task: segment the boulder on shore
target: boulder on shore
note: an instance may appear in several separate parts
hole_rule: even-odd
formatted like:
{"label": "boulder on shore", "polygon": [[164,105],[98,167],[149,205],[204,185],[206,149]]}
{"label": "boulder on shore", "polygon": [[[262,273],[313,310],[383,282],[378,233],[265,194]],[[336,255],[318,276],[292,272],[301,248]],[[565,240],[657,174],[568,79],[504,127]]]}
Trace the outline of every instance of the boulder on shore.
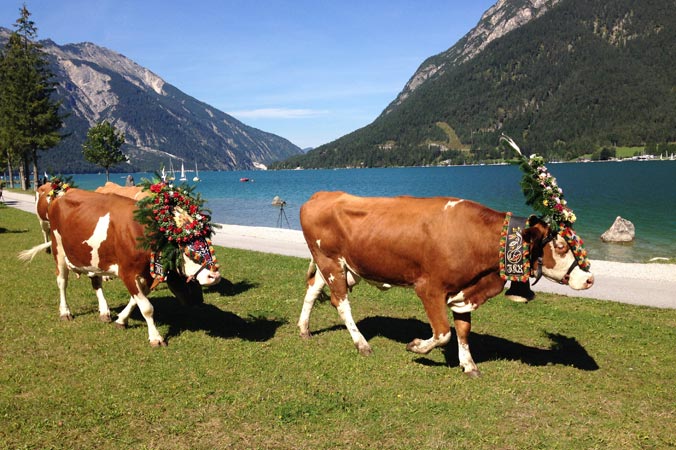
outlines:
{"label": "boulder on shore", "polygon": [[619,216],[618,216],[610,228],[601,235],[601,240],[605,242],[630,242],[634,240],[635,236],[635,228],[632,222]]}

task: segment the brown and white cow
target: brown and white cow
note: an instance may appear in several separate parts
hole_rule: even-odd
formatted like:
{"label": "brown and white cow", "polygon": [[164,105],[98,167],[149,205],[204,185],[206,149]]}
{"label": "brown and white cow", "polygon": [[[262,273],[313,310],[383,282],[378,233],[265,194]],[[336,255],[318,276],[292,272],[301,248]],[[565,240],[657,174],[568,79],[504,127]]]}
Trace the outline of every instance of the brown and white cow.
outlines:
{"label": "brown and white cow", "polygon": [[[474,202],[452,197],[421,198],[407,197],[385,198],[363,198],[340,192],[318,192],[302,206],[300,212],[302,230],[312,256],[308,277],[308,287],[298,324],[302,337],[310,337],[309,318],[314,303],[325,284],[330,288],[331,302],[344,322],[358,351],[365,356],[372,350],[353,320],[347,293],[361,278],[384,289],[394,286],[412,287],[422,301],[432,329],[432,337],[428,339],[415,339],[407,345],[407,350],[423,354],[448,343],[452,335],[446,309],[448,304],[452,310],[458,343],[460,365],[466,374],[476,377],[479,373],[470,353],[468,339],[471,327],[471,312],[503,290],[505,283],[499,270],[499,245],[506,213],[496,211]],[[588,289],[593,283],[593,275],[582,270],[576,263],[576,258],[562,237],[551,235],[549,225],[533,217],[523,236],[529,242],[534,265],[541,256],[543,276],[555,281],[566,280],[572,289]]]}
{"label": "brown and white cow", "polygon": [[[150,343],[154,346],[166,345],[153,322],[153,307],[147,297],[154,282],[150,272],[151,252],[138,247],[138,238],[144,235],[144,227],[134,219],[136,201],[117,195],[103,194],[77,189],[70,189],[67,193],[51,201],[48,208],[51,242],[37,246],[20,254],[21,259],[30,260],[40,251],[50,245],[55,259],[57,272],[57,283],[60,293],[60,316],[68,321],[73,318],[66,301],[66,292],[69,271],[90,276],[99,302],[99,313],[102,318],[110,317],[110,311],[100,288],[101,276],[113,276],[120,278],[131,295],[129,303],[118,316],[116,324],[125,326],[134,307],[138,306],[147,323]],[[211,255],[203,255],[194,260],[183,253],[182,277],[194,278],[203,286],[209,286],[220,282],[220,275]],[[201,242],[202,249],[207,244]],[[194,255],[201,252],[190,252]]]}

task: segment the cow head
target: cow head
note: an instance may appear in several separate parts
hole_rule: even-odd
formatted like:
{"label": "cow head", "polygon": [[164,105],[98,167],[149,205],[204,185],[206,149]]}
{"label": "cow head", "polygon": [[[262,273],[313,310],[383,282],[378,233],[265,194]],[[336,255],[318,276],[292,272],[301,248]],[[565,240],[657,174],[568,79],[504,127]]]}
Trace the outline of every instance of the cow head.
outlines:
{"label": "cow head", "polygon": [[582,240],[573,231],[572,226],[577,217],[564,199],[563,191],[557,183],[556,178],[551,175],[544,163],[544,158],[533,154],[529,157],[524,156],[515,142],[503,134],[500,140],[511,148],[520,157],[520,168],[524,174],[521,184],[528,205],[542,214],[540,219],[530,218],[532,229],[530,233],[540,235],[530,240],[534,251],[530,259],[537,257],[536,269],[539,277],[540,271],[545,277],[563,284],[567,284],[574,289],[587,289],[593,285],[594,277],[589,271],[590,266]]}
{"label": "cow head", "polygon": [[184,303],[193,303],[202,299],[201,286],[210,286],[219,282],[221,278],[213,249],[208,238],[213,232],[209,213],[201,208],[203,203],[199,195],[192,196],[192,189],[184,185],[176,186],[156,179],[154,183],[144,179],[141,184],[148,191],[148,196],[138,201],[135,216],[137,220],[145,226],[145,234],[141,240],[141,244],[159,254],[162,267],[168,271],[167,282],[173,293]]}
{"label": "cow head", "polygon": [[586,255],[582,239],[578,237],[570,226],[562,224],[558,227],[558,231],[542,220],[532,216],[529,220],[529,227],[524,234],[531,245],[531,257],[533,270],[537,272],[536,278],[540,279],[540,274],[553,281],[570,286],[572,289],[581,290],[590,288],[594,282],[594,277],[590,270],[590,265]]}
{"label": "cow head", "polygon": [[190,242],[183,247],[183,272],[188,281],[196,280],[201,286],[209,286],[217,284],[221,278],[213,249],[209,240],[201,238]]}

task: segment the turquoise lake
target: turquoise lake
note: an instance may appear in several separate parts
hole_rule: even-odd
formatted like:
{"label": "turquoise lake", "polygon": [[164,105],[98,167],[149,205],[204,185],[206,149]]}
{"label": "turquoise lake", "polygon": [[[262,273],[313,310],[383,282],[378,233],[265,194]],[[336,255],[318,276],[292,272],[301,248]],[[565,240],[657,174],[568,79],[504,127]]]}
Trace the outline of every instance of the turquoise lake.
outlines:
{"label": "turquoise lake", "polygon": [[[215,222],[240,225],[274,227],[281,225],[286,228],[299,229],[299,208],[314,192],[322,190],[340,190],[363,196],[451,196],[474,200],[492,208],[525,216],[533,213],[525,204],[519,184],[522,174],[517,166],[455,166],[451,167],[434,167],[277,171],[200,172],[201,182],[192,183],[193,173],[187,173],[189,182],[206,200]],[[676,257],[676,161],[629,161],[625,162],[548,164],[549,171],[555,176],[570,206],[577,215],[576,230],[583,238],[592,259],[628,262],[644,262],[654,257]],[[607,244],[600,241],[600,235],[611,226],[617,215],[629,220],[636,226],[636,241],[630,244]],[[78,187],[92,189],[105,183],[105,174],[72,175]],[[283,211],[271,204],[276,195],[287,202]],[[126,174],[111,174],[111,180],[123,184]],[[153,174],[132,174],[137,182]],[[250,182],[241,182],[240,178],[249,178]]]}

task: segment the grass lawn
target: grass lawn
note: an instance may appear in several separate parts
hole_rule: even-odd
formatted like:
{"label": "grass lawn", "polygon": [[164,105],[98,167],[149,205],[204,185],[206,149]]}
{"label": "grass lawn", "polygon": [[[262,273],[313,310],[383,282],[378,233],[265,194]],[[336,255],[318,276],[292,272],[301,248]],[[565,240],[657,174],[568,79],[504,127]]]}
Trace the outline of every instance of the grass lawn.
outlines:
{"label": "grass lawn", "polygon": [[[18,261],[15,254],[42,241],[35,216],[0,205],[0,449],[63,449],[452,449],[476,448],[495,449],[627,449],[676,447],[676,311],[545,294],[525,306],[497,296],[473,314],[472,351],[483,377],[467,379],[458,366],[455,337],[445,351],[438,348],[425,357],[404,351],[406,343],[416,337],[429,338],[430,331],[421,303],[410,290],[396,289],[384,294],[364,283],[351,294],[354,318],[376,353],[371,357],[359,357],[336,311],[326,302],[317,305],[311,320],[312,340],[300,340],[296,324],[302,302],[307,260],[217,247],[217,255],[228,282],[206,291],[202,307],[181,307],[164,286],[151,294],[158,326],[170,346],[153,349],[148,345],[146,324],[137,312],[125,331],[99,322],[96,300],[87,279],[71,277],[69,295],[74,322],[58,321],[58,296],[52,256],[40,253],[28,267]],[[118,279],[103,284],[111,308],[117,314],[126,304],[128,295]]]}

